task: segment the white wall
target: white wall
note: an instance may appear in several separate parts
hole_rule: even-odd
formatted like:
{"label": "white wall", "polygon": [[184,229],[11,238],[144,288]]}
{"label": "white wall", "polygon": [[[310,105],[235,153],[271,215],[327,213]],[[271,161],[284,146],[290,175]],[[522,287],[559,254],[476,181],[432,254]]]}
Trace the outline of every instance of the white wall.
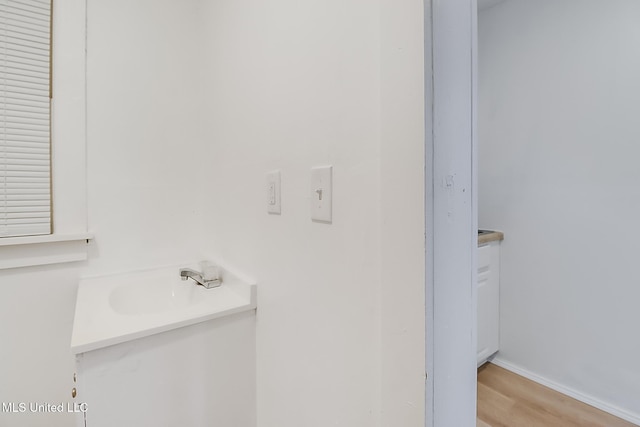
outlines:
{"label": "white wall", "polygon": [[480,12],[479,31],[480,227],[504,230],[501,278],[501,360],[591,398],[640,422],[640,377],[638,327],[640,315],[636,305],[640,297],[636,268],[640,247],[640,230],[636,224],[640,214],[640,170],[638,166],[640,131],[638,127],[640,84],[640,3],[630,0],[600,1],[512,0]]}
{"label": "white wall", "polygon": [[[88,0],[87,71],[87,168],[89,229],[95,234],[87,263],[14,270],[2,273],[0,397],[5,400],[68,401],[73,369],[69,347],[78,277],[84,275],[127,270],[194,259],[206,251],[253,275],[259,282],[258,337],[258,426],[357,426],[424,425],[424,282],[423,149],[422,0],[404,0],[401,12],[385,2],[384,17],[379,3],[362,0],[293,2],[287,1],[103,1]],[[309,211],[309,168],[326,163],[334,166],[334,222],[330,225],[310,222]],[[265,172],[274,169],[282,170],[282,216],[266,215]],[[40,417],[11,417],[11,426],[69,426],[71,417],[50,414]],[[398,109],[382,109],[381,98]]]}
{"label": "white wall", "polygon": [[202,221],[202,194],[204,172],[209,163],[202,154],[203,142],[199,118],[201,99],[199,88],[200,72],[199,26],[195,25],[198,14],[197,1],[147,0],[128,1],[120,0],[107,2],[88,0],[87,37],[87,127],[89,227],[97,236],[90,255],[91,273],[108,272],[177,263],[199,257]]}
{"label": "white wall", "polygon": [[[413,425],[423,425],[424,401],[423,197],[422,84],[422,1],[403,2],[410,19],[382,17],[379,3],[362,0],[289,2],[291,1],[210,1],[203,18],[208,24],[207,107],[205,111],[209,134],[208,156],[214,159],[209,171],[206,215],[210,251],[249,272],[258,279],[258,425],[262,427],[280,426],[381,426],[380,405]],[[311,166],[333,164],[333,223],[329,225],[310,221],[309,174]],[[266,214],[265,173],[276,168],[282,173],[282,215]],[[395,98],[397,108],[409,107],[406,118],[381,109],[381,90],[387,100]],[[390,61],[401,48],[407,49],[406,56],[397,54],[399,72],[395,75],[391,61],[382,73],[381,60]],[[380,198],[394,190],[396,213]],[[393,288],[400,292],[382,306],[381,296],[391,294]],[[400,93],[392,95],[390,84],[399,81]],[[398,237],[382,231],[384,227],[399,229]],[[386,316],[397,316],[393,325],[384,325]],[[380,372],[383,357],[387,371],[382,381]],[[384,347],[395,341],[399,343],[398,349]],[[380,400],[393,394],[399,392],[385,404]],[[385,256],[395,249],[396,253],[388,260]],[[394,245],[383,249],[382,241]],[[381,137],[381,125],[388,133]],[[399,129],[404,120],[407,130]]]}
{"label": "white wall", "polygon": [[[208,225],[211,251],[256,276],[259,284],[257,322],[258,377],[257,381],[258,425],[264,427],[347,425],[352,426],[379,426],[380,384],[380,266],[379,129],[379,9],[363,1],[336,2],[234,1],[209,2],[210,9],[202,16],[210,23],[207,97],[210,140],[207,155],[216,157],[209,172]],[[333,164],[333,225],[311,223],[309,207],[309,169],[315,165]],[[282,216],[271,216],[266,213],[265,173],[276,168],[282,171]]]}
{"label": "white wall", "polygon": [[425,145],[425,92],[424,81],[429,81],[431,70],[430,63],[425,64],[425,9],[429,12],[430,2],[411,0],[382,0],[381,5],[381,116],[380,157],[381,239],[380,243],[381,267],[381,426],[386,427],[425,425],[425,241]]}

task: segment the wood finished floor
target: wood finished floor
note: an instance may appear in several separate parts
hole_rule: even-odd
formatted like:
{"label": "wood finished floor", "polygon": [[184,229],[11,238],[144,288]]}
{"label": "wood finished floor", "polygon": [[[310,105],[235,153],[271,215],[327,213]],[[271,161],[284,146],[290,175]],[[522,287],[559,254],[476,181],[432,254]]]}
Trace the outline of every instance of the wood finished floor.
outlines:
{"label": "wood finished floor", "polygon": [[478,370],[478,427],[637,427],[636,425],[613,416],[492,364],[487,363]]}

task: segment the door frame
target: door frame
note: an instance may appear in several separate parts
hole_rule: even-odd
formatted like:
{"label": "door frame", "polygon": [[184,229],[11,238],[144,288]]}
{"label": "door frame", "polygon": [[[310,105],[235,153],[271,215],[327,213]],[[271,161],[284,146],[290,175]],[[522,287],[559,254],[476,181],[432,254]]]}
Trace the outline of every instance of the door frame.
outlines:
{"label": "door frame", "polygon": [[476,277],[477,225],[477,135],[476,125],[477,61],[477,0],[425,0],[425,7],[425,111],[425,145],[426,313],[426,412],[425,423],[427,427],[476,426],[477,336],[477,300]]}

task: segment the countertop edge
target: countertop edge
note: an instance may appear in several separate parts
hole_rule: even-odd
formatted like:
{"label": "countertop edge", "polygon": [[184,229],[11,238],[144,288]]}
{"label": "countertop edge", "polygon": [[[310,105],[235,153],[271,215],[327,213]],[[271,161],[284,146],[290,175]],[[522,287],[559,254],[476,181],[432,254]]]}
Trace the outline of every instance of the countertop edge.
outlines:
{"label": "countertop edge", "polygon": [[74,356],[107,347],[151,336],[181,328],[213,320],[256,309],[255,303],[248,301],[244,304],[241,304],[218,311],[215,311],[208,314],[191,318],[187,318],[179,321],[145,329],[132,331],[120,335],[103,337],[92,340],[86,340],[82,342],[72,342],[71,347],[71,351]]}
{"label": "countertop edge", "polygon": [[478,238],[478,245],[481,245],[489,243],[495,241],[500,241],[504,240],[504,233],[499,231],[493,231],[493,232],[485,234],[479,235]]}

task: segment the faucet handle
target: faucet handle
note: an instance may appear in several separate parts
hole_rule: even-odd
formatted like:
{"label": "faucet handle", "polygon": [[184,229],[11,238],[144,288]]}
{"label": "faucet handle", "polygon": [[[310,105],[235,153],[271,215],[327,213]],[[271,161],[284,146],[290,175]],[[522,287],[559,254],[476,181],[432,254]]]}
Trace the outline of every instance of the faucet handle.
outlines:
{"label": "faucet handle", "polygon": [[209,281],[220,280],[220,274],[219,267],[207,261],[201,262],[202,275],[204,280]]}

